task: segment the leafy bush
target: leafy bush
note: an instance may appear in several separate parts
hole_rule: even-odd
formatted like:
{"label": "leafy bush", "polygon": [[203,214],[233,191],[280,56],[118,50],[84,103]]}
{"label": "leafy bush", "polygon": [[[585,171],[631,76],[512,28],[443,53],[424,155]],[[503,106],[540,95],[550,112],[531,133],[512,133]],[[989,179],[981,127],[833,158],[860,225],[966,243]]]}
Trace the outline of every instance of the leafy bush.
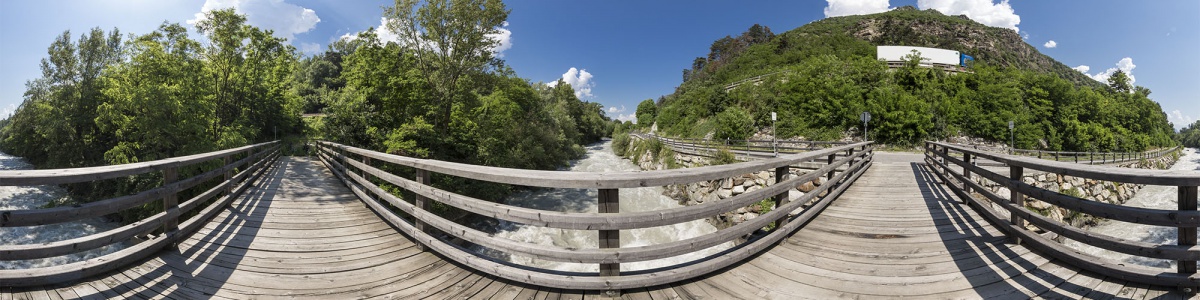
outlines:
{"label": "leafy bush", "polygon": [[737,107],[731,107],[716,115],[716,130],[713,137],[718,140],[730,139],[731,140],[746,140],[752,135],[754,130],[753,126],[753,122],[749,113],[742,109]]}

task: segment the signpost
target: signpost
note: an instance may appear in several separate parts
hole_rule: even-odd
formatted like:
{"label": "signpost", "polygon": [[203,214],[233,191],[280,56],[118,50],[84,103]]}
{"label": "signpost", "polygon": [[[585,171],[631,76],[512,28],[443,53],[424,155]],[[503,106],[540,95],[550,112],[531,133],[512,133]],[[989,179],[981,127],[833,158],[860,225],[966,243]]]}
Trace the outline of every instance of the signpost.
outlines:
{"label": "signpost", "polygon": [[778,157],[777,142],[777,135],[775,126],[775,122],[777,118],[777,116],[776,112],[771,112],[772,128],[772,145],[775,158],[776,157]]}
{"label": "signpost", "polygon": [[1010,130],[1010,154],[1015,153],[1015,139],[1014,126],[1014,122],[1012,121],[1008,121],[1008,127]]}
{"label": "signpost", "polygon": [[863,136],[864,141],[865,141],[869,140],[868,135],[869,132],[868,123],[870,121],[871,117],[870,113],[865,111],[861,113],[860,118],[864,125],[864,138]]}

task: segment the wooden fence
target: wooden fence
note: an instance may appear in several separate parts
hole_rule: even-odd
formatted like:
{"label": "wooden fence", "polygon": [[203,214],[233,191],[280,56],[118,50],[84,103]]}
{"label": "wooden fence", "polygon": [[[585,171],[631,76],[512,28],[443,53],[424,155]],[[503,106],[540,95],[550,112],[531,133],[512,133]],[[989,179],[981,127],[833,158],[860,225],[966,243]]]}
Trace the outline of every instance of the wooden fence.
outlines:
{"label": "wooden fence", "polygon": [[[1051,256],[1081,268],[1109,276],[1140,283],[1186,287],[1200,287],[1200,279],[1196,274],[1197,262],[1200,258],[1200,247],[1197,247],[1197,228],[1200,224],[1200,213],[1197,209],[1197,187],[1200,183],[1200,173],[1193,171],[1165,171],[1086,165],[981,151],[965,147],[927,141],[925,146],[926,161],[952,190],[998,227],[1006,231],[1011,237]],[[1059,193],[1023,183],[1021,178],[1027,169],[1101,181],[1178,187],[1178,210],[1132,207],[1089,200]],[[1025,197],[1034,198],[1058,207],[1116,221],[1178,228],[1178,244],[1158,244],[1095,233],[1050,219],[1025,207]],[[1178,262],[1175,272],[1110,261],[1079,252],[1060,243],[1026,229],[1026,222],[1062,237],[1107,250],[1143,257],[1173,260]],[[974,165],[971,160],[984,158],[1009,165],[1008,177]],[[1008,199],[994,193],[972,180],[973,176],[983,177],[1009,189]],[[986,202],[971,196],[973,192],[1008,211],[1011,218],[1006,220]]]}
{"label": "wooden fence", "polygon": [[[319,142],[319,156],[368,206],[398,229],[424,246],[466,266],[502,278],[553,288],[613,291],[658,285],[694,278],[727,267],[767,249],[811,220],[864,172],[872,163],[873,153],[870,142],[840,146],[822,150],[742,163],[694,168],[639,172],[580,172],[524,170],[471,165],[398,156],[327,142]],[[430,179],[434,173],[475,180],[529,187],[598,189],[598,213],[571,213],[524,208],[464,196],[430,186]],[[691,206],[645,212],[620,212],[618,189],[671,185],[728,178],[773,169],[778,183],[723,200]],[[500,237],[448,220],[429,211],[434,201],[485,217],[542,227],[599,231],[599,248],[575,249],[521,242]],[[619,230],[663,226],[711,217],[765,200],[774,199],[777,208],[752,220],[706,235],[660,244],[623,248],[619,246]],[[562,262],[600,264],[598,273],[566,272],[536,268],[489,257],[462,246],[459,240],[510,254]],[[619,264],[678,256],[749,236],[753,238],[728,250],[694,261],[652,270],[622,271]],[[828,177],[828,183],[794,201],[787,201],[788,190],[823,176]],[[789,165],[822,159],[831,163],[824,168],[788,179]],[[376,166],[381,164],[411,168],[415,175],[410,179],[387,172]],[[414,199],[404,199],[378,186],[384,183],[415,193]],[[819,200],[798,215],[788,215],[814,199]],[[777,226],[768,233],[751,235],[771,223]],[[846,166],[846,172],[835,172],[839,166]],[[826,190],[829,195],[816,199]]]}
{"label": "wooden fence", "polygon": [[[163,185],[138,193],[72,206],[38,209],[0,211],[0,227],[36,226],[74,221],[82,219],[100,217],[161,200],[163,211],[149,217],[115,229],[66,240],[38,244],[0,245],[0,259],[5,261],[34,259],[60,256],[94,249],[117,243],[133,243],[129,247],[103,256],[72,263],[39,268],[0,270],[0,286],[11,287],[46,285],[73,281],[99,274],[140,261],[166,247],[171,246],[200,228],[250,185],[278,155],[276,141],[220,151],[139,163],[84,168],[37,170],[0,171],[0,186],[20,186],[55,185],[106,180],[162,171]],[[185,179],[178,179],[179,169],[187,167],[196,167],[210,161],[219,161],[221,166]],[[224,178],[220,183],[181,203],[177,200],[180,192],[217,179]],[[196,216],[181,220],[188,212],[200,209]],[[201,205],[221,195],[211,205]]]}

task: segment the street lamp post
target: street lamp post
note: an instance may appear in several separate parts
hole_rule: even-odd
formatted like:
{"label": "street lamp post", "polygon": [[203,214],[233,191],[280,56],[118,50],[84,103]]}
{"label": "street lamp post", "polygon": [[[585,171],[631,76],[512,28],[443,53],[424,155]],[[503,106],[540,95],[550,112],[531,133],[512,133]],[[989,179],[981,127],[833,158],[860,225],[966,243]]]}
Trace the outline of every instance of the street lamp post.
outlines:
{"label": "street lamp post", "polygon": [[861,113],[860,118],[864,125],[864,132],[863,141],[865,141],[869,140],[869,131],[868,122],[870,121],[871,117],[870,113],[865,111]]}

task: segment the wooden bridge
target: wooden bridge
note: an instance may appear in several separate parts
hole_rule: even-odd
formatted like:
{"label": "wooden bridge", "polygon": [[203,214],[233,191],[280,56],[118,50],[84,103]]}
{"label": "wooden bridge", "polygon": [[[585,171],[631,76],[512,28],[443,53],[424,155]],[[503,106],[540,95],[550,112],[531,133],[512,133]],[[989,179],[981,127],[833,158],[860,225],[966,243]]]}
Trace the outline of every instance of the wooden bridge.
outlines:
{"label": "wooden bridge", "polygon": [[[105,215],[129,208],[159,205],[163,212],[120,228],[70,240],[34,245],[0,246],[0,261],[59,256],[121,242],[128,247],[108,255],[54,267],[0,271],[0,299],[133,298],[298,298],[567,299],[620,297],[633,299],[838,298],[1187,298],[1200,281],[1194,271],[1200,252],[1195,245],[1200,213],[1195,209],[1200,176],[1194,172],[1150,171],[1093,166],[990,153],[939,143],[928,143],[926,154],[875,153],[869,143],[851,144],[727,165],[659,171],[603,173],[516,170],[407,158],[322,141],[316,158],[279,156],[273,143],[140,164],[65,170],[0,171],[0,185],[66,184],[161,174],[163,186],[136,194],[69,207],[0,212],[2,227],[42,225]],[[1179,186],[1180,210],[1155,210],[1107,204],[1050,192],[1015,180],[1025,168],[1099,180]],[[511,206],[447,192],[429,184],[433,175],[522,186],[598,189],[597,213],[562,213]],[[617,190],[717,180],[768,170],[776,176],[769,186],[725,199],[686,207],[646,212],[620,212]],[[1095,234],[1048,219],[1023,207],[1026,195],[1069,209],[1115,220],[1180,228],[1180,243],[1167,246]],[[660,226],[710,217],[764,200],[774,199],[777,208],[755,219],[707,235],[658,245],[621,247],[619,230]],[[551,228],[598,231],[599,248],[573,249],[511,241],[467,226],[457,217],[465,214]],[[1178,270],[1155,269],[1111,262],[1074,251],[1045,236],[1051,233],[1117,252],[1180,261]],[[539,269],[479,254],[478,247],[547,260],[599,265],[600,272],[578,273]],[[737,246],[698,260],[652,270],[624,271],[619,264],[671,257],[742,239]],[[983,177],[1010,188],[1012,195],[994,195],[965,177]],[[970,164],[979,157],[1007,164],[1011,173],[1002,175]],[[819,179],[823,184],[796,200],[785,197],[792,188]],[[816,161],[826,165],[800,175],[790,175],[792,166]],[[1029,231],[1026,221],[1049,233]]]}

